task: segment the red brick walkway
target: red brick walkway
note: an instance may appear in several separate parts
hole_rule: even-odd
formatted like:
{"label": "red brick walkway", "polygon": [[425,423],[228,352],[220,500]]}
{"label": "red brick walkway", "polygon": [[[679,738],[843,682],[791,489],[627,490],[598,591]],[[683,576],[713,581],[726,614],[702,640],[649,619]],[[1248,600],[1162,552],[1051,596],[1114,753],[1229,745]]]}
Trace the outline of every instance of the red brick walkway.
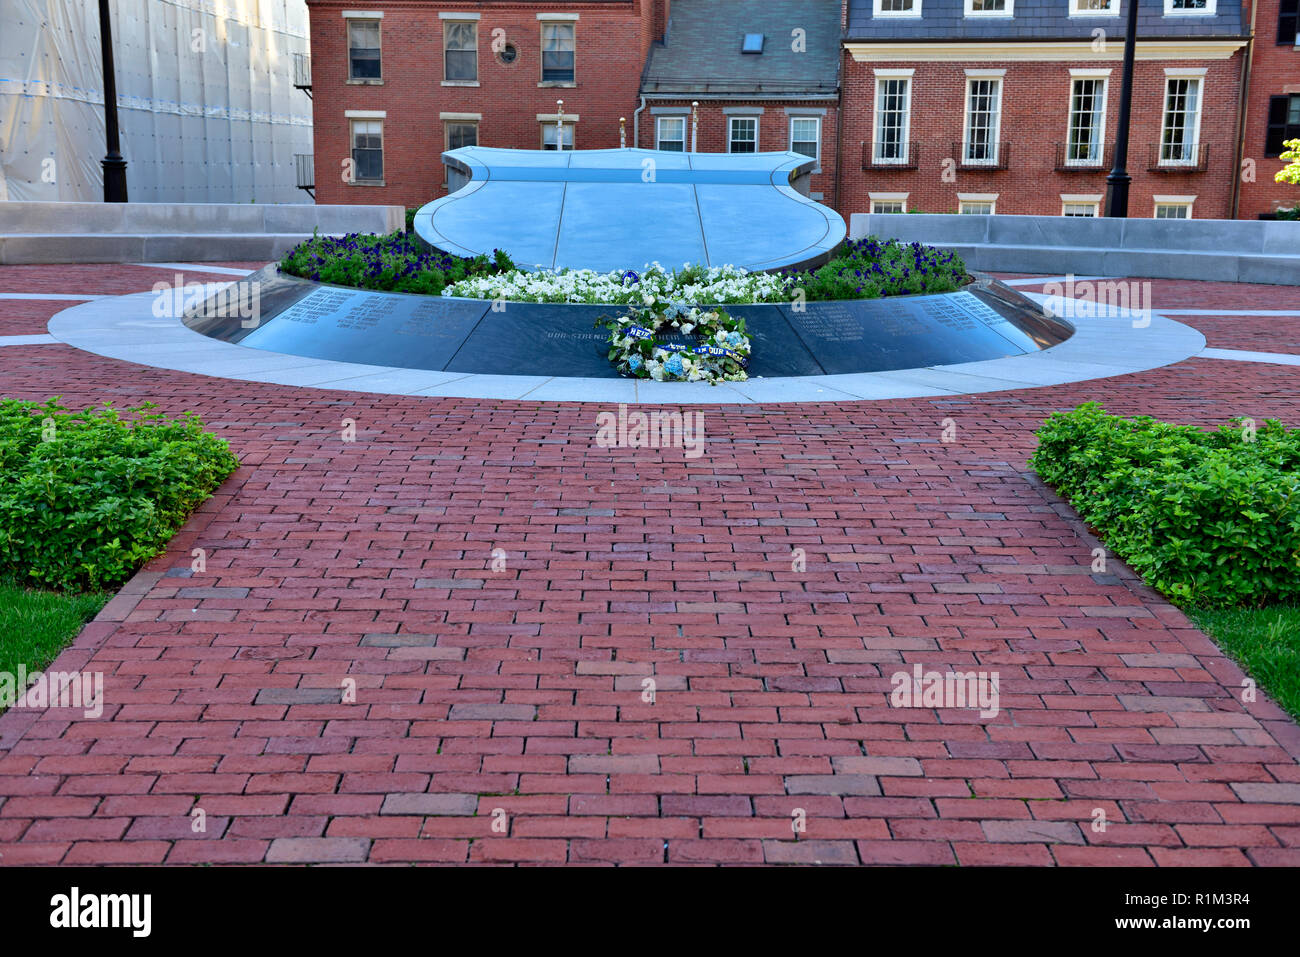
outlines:
{"label": "red brick walkway", "polygon": [[[156,401],[169,414],[194,409],[234,447],[244,466],[149,569],[64,653],[59,666],[106,673],[105,717],[13,709],[0,720],[0,852],[3,862],[394,862],[1112,864],[1300,864],[1300,731],[1268,702],[1240,703],[1240,673],[1183,615],[1110,564],[1107,575],[1091,573],[1093,542],[1057,499],[1024,472],[1043,416],[1094,398],[1113,411],[1210,425],[1239,414],[1300,422],[1295,368],[1208,360],[1095,383],[978,396],[819,405],[705,408],[705,453],[598,448],[595,405],[385,397],[236,382],[137,367],[48,344],[0,349],[0,394],[35,399],[59,392],[71,403]],[[890,707],[891,675],[914,666],[999,673],[1001,713]],[[0,291],[123,292],[146,289],[166,272],[115,267],[0,267]],[[1296,308],[1296,289],[1165,283],[1156,290],[1158,308]],[[1227,319],[1233,347],[1282,352],[1268,337],[1295,334],[1300,319]],[[35,333],[52,309],[0,300],[0,327]],[[190,573],[193,548],[206,550],[206,571]],[[940,442],[943,419],[956,424],[956,442]],[[356,442],[340,440],[345,418],[355,421]]]}

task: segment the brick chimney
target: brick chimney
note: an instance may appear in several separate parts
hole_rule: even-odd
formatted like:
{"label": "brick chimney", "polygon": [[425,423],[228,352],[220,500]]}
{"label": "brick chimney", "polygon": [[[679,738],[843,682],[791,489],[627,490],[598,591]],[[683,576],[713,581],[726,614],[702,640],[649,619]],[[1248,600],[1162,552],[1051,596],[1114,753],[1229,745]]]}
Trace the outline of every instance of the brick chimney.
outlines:
{"label": "brick chimney", "polygon": [[654,5],[652,31],[655,42],[664,42],[670,14],[671,0],[650,0]]}

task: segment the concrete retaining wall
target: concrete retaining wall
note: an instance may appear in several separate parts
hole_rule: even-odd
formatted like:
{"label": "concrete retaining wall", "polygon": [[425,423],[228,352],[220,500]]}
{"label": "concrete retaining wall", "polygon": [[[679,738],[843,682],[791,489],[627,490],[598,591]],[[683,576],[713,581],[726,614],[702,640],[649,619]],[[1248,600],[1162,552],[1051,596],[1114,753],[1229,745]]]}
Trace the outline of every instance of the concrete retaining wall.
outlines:
{"label": "concrete retaining wall", "polygon": [[268,261],[276,259],[318,230],[322,235],[340,235],[351,232],[386,233],[405,228],[404,209],[399,206],[126,203],[0,202],[0,264],[103,262],[216,261]]}
{"label": "concrete retaining wall", "polygon": [[1209,280],[1300,285],[1300,221],[1173,220],[1001,215],[853,214],[850,223],[850,238],[858,239],[870,235],[949,248],[961,255],[969,268],[981,271]]}

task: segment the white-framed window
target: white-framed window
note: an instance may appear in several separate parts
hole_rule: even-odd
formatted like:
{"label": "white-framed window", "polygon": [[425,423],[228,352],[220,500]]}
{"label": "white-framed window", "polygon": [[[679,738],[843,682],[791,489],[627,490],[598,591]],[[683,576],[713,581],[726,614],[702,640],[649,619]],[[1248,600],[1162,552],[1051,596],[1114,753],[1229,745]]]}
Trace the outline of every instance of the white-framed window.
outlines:
{"label": "white-framed window", "polygon": [[968,165],[996,165],[998,161],[1002,86],[1002,81],[999,76],[968,76],[963,141],[963,164]]}
{"label": "white-framed window", "polygon": [[1102,194],[1059,194],[1062,202],[1062,217],[1099,217]]}
{"label": "white-framed window", "polygon": [[685,152],[687,116],[658,116],[656,120],[656,149],[663,151],[680,152]]}
{"label": "white-framed window", "polygon": [[878,164],[907,164],[909,156],[911,70],[905,75],[893,75],[877,73],[873,149],[873,161]]}
{"label": "white-framed window", "polygon": [[974,215],[993,215],[996,211],[996,205],[999,194],[972,194],[958,193],[959,209],[959,214]]}
{"label": "white-framed window", "polygon": [[541,130],[541,149],[546,150],[570,151],[574,149],[575,129],[575,124],[566,120],[563,127],[559,127],[553,119],[542,123]]}
{"label": "white-framed window", "polygon": [[382,182],[384,177],[383,146],[383,119],[350,119],[351,154],[353,165],[353,181],[360,183],[373,183]]}
{"label": "white-framed window", "polygon": [[755,116],[744,117],[738,116],[728,117],[728,153],[753,153],[758,151],[759,118]]}
{"label": "white-framed window", "polygon": [[790,151],[802,154],[811,157],[819,162],[820,158],[821,123],[820,116],[790,116]]}
{"label": "white-framed window", "polygon": [[1198,160],[1202,75],[1167,75],[1159,159],[1160,165],[1195,165]]}
{"label": "white-framed window", "polygon": [[347,22],[348,56],[348,79],[352,81],[376,81],[382,79],[381,56],[381,21],[377,19],[350,19]]}
{"label": "white-framed window", "polygon": [[1193,206],[1196,199],[1196,195],[1161,195],[1157,194],[1153,198],[1154,203],[1153,218],[1162,219],[1191,219]]}
{"label": "white-framed window", "polygon": [[[478,120],[465,118],[444,119],[445,139],[446,149],[451,150],[467,147],[477,146]],[[457,191],[468,182],[469,177],[448,164],[445,168],[448,193]]]}
{"label": "white-framed window", "polygon": [[1014,0],[964,0],[964,16],[969,17],[1013,17]]}
{"label": "white-framed window", "polygon": [[870,192],[869,196],[870,200],[870,213],[905,213],[909,193],[892,193]]}
{"label": "white-framed window", "polygon": [[557,21],[547,20],[541,22],[542,52],[541,79],[544,84],[567,86],[575,85],[576,81],[575,61],[576,57],[576,24],[571,21]]}
{"label": "white-framed window", "polygon": [[873,18],[901,17],[921,17],[923,0],[873,0]]}
{"label": "white-framed window", "polygon": [[1216,12],[1216,0],[1164,0],[1164,16],[1213,16]]}
{"label": "white-framed window", "polygon": [[1107,78],[1103,75],[1074,75],[1072,79],[1065,154],[1064,159],[1066,166],[1097,166],[1103,162],[1107,89]]}
{"label": "white-framed window", "polygon": [[1069,0],[1069,17],[1077,17],[1090,18],[1120,16],[1120,0]]}
{"label": "white-framed window", "polygon": [[478,22],[470,20],[462,21],[442,20],[444,47],[444,72],[443,81],[449,83],[478,83],[478,54],[477,50],[478,30]]}

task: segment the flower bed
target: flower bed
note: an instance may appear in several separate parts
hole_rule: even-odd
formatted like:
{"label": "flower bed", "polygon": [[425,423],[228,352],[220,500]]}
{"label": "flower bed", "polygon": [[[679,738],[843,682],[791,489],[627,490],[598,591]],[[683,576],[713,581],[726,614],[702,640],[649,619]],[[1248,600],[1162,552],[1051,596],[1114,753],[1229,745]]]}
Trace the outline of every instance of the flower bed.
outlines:
{"label": "flower bed", "polygon": [[734,266],[706,267],[686,264],[680,270],[669,270],[655,262],[639,273],[633,271],[601,273],[590,270],[527,271],[519,270],[479,274],[447,285],[441,294],[469,298],[532,302],[641,305],[664,301],[714,305],[879,298],[883,296],[951,292],[961,287],[967,277],[964,263],[955,254],[926,246],[870,238],[846,243],[841,254],[815,270],[756,274]]}
{"label": "flower bed", "polygon": [[590,270],[525,271],[517,269],[505,251],[466,260],[421,247],[416,237],[397,232],[387,237],[353,234],[341,238],[315,237],[295,248],[279,264],[283,272],[315,281],[374,290],[525,302],[639,305],[669,302],[706,305],[837,300],[956,291],[966,280],[965,265],[953,254],[915,243],[907,244],[870,238],[847,242],[834,259],[815,270],[756,274],[737,267],[689,265],[673,271],[655,263],[636,271],[602,273]]}
{"label": "flower bed", "polygon": [[319,282],[382,291],[437,295],[449,284],[472,277],[513,271],[514,265],[507,254],[498,250],[493,258],[482,256],[471,259],[455,257],[437,250],[424,249],[415,237],[401,232],[389,235],[351,234],[338,238],[316,236],[291,250],[279,264],[282,272]]}

